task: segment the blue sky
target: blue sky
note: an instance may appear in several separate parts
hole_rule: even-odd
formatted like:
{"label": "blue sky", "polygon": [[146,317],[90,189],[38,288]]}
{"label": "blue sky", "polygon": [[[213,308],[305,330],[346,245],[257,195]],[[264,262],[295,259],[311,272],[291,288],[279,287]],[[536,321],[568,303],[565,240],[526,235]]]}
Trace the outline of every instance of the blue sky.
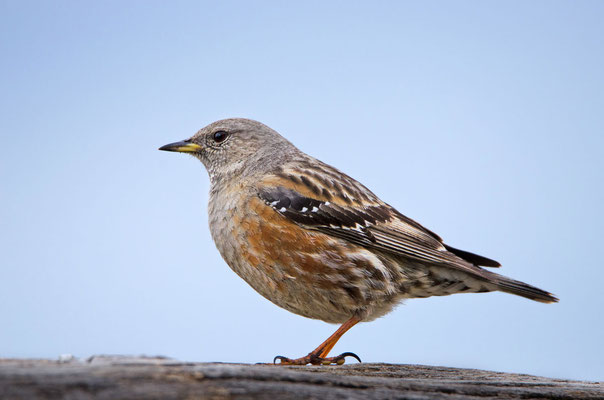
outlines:
{"label": "blue sky", "polygon": [[209,183],[202,165],[189,157],[156,151],[160,145],[186,138],[213,120],[236,116],[257,119],[276,129],[303,150],[362,181],[384,200],[441,235],[450,245],[495,258],[504,265],[499,272],[554,292],[562,302],[548,306],[505,294],[471,294],[408,301],[386,317],[351,329],[333,351],[356,351],[365,361],[427,364],[500,370],[579,379],[604,380],[602,235],[604,192],[604,52],[604,3],[598,1],[414,2],[157,2],[0,1],[0,206],[0,357],[54,357],[67,352],[83,358],[93,354],[158,354],[193,361],[268,362],[275,355],[304,356],[337,327],[287,313],[258,295],[225,265],[212,243],[207,226],[206,206]]}

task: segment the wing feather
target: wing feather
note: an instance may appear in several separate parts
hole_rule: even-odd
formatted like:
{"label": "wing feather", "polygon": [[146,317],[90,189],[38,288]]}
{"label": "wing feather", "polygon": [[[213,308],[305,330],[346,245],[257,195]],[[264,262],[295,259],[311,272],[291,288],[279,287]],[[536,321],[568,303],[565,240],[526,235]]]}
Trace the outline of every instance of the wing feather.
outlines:
{"label": "wing feather", "polygon": [[282,186],[262,186],[258,192],[260,198],[277,212],[302,227],[320,231],[332,236],[338,237],[361,246],[378,250],[430,264],[436,264],[451,267],[475,274],[479,272],[478,265],[489,266],[499,266],[498,262],[471,253],[455,249],[444,244],[441,238],[414,221],[406,217],[385,203],[373,202],[369,204],[338,204],[306,196],[293,188]]}

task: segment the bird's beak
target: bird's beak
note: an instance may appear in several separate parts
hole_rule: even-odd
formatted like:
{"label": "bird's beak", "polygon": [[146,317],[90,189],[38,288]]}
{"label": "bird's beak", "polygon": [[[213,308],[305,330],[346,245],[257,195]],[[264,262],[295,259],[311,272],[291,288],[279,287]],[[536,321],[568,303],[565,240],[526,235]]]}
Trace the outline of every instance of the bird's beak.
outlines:
{"label": "bird's beak", "polygon": [[185,140],[185,141],[176,142],[165,145],[159,148],[159,150],[175,152],[193,153],[199,151],[202,147],[199,145]]}

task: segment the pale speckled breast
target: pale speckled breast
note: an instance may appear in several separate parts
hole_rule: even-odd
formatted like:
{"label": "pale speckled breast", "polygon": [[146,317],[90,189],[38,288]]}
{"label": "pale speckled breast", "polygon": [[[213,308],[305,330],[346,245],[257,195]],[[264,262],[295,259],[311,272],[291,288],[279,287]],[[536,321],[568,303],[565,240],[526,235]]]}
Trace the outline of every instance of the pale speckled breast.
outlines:
{"label": "pale speckled breast", "polygon": [[371,320],[385,314],[397,304],[401,296],[399,288],[403,279],[395,261],[343,240],[302,228],[277,213],[258,197],[255,190],[238,185],[226,190],[211,193],[209,209],[210,230],[219,251],[229,266],[259,293],[280,307],[300,315],[329,322],[340,323],[355,315],[365,320]]}

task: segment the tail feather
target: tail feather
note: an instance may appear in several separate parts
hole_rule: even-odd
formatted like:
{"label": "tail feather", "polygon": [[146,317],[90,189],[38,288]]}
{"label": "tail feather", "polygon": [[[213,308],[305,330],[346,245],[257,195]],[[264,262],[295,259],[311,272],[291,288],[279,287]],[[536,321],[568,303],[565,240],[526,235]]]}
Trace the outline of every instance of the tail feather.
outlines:
{"label": "tail feather", "polygon": [[546,303],[554,303],[560,301],[553,294],[528,284],[499,275],[492,274],[498,276],[494,279],[492,279],[498,290],[508,293],[517,295],[536,301]]}

